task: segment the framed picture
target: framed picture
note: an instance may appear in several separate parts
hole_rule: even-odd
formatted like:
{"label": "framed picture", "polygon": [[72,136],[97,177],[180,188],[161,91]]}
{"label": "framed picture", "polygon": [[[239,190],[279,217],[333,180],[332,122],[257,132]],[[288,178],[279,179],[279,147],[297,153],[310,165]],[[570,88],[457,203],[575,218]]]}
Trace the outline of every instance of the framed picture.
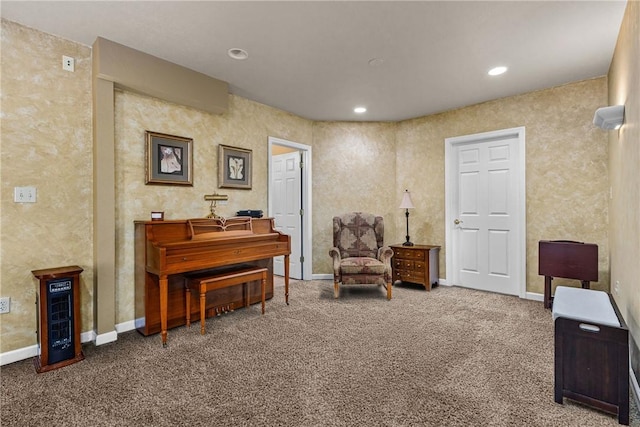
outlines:
{"label": "framed picture", "polygon": [[193,186],[193,150],[192,148],[193,140],[188,138],[148,131],[145,132],[146,144],[146,155],[147,159],[146,168],[146,184],[184,185]]}
{"label": "framed picture", "polygon": [[223,145],[219,145],[219,151],[218,155],[219,161],[219,188],[227,188],[252,189],[252,150]]}

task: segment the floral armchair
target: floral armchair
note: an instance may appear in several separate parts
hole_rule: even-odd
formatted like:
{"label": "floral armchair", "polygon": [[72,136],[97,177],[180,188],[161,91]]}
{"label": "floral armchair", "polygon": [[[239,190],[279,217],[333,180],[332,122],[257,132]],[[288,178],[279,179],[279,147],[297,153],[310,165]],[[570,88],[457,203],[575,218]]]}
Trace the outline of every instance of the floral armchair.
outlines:
{"label": "floral armchair", "polygon": [[334,286],[334,297],[339,298],[339,285],[360,284],[372,284],[385,286],[387,293],[387,300],[392,298],[392,279],[391,259],[393,255],[392,248],[383,245],[384,233],[384,224],[381,216],[360,212],[354,212],[333,218],[333,246],[328,254],[333,258]]}

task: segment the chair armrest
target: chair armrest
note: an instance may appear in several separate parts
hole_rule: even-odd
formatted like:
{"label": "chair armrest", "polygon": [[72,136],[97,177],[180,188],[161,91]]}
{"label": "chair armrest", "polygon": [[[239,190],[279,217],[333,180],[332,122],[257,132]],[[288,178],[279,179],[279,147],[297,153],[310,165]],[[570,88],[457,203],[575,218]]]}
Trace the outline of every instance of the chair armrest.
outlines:
{"label": "chair armrest", "polygon": [[390,261],[394,254],[393,250],[389,247],[387,246],[383,246],[378,249],[378,259],[382,262],[386,262],[387,259],[390,263]]}
{"label": "chair armrest", "polygon": [[329,252],[329,255],[332,257],[333,261],[333,266],[334,276],[339,278],[340,272],[341,255],[339,249],[335,247],[332,247]]}
{"label": "chair armrest", "polygon": [[382,262],[385,266],[385,269],[390,275],[392,270],[391,267],[391,260],[394,254],[393,250],[389,247],[387,246],[383,246],[378,249],[378,260]]}

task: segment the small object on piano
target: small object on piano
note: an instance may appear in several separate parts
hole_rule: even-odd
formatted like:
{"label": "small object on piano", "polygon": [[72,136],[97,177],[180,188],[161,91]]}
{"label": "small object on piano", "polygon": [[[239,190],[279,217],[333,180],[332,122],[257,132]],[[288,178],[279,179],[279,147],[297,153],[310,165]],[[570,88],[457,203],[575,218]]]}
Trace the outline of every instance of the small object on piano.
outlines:
{"label": "small object on piano", "polygon": [[239,210],[241,211],[237,211],[237,216],[248,216],[254,218],[262,218],[263,216],[263,211],[261,210]]}
{"label": "small object on piano", "polygon": [[227,201],[228,199],[228,195],[221,195],[217,193],[215,193],[211,195],[205,195],[204,198],[205,201],[211,201],[210,210],[210,214],[206,217],[215,219],[220,218],[220,216],[216,214],[215,210],[217,206],[217,202],[220,201]]}
{"label": "small object on piano", "polygon": [[151,214],[151,220],[154,221],[163,221],[164,219],[164,211],[152,211]]}

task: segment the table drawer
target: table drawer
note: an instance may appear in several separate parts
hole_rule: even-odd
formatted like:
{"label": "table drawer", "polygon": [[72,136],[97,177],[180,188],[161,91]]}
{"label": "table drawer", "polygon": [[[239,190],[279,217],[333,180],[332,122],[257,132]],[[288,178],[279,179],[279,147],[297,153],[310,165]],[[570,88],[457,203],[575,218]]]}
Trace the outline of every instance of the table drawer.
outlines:
{"label": "table drawer", "polygon": [[394,270],[394,274],[393,276],[394,280],[399,280],[416,283],[423,284],[427,283],[425,280],[425,276],[423,271],[418,271],[399,269],[401,270]]}
{"label": "table drawer", "polygon": [[414,259],[425,260],[425,252],[422,250],[402,249],[394,248],[394,257],[401,258],[410,259]]}

